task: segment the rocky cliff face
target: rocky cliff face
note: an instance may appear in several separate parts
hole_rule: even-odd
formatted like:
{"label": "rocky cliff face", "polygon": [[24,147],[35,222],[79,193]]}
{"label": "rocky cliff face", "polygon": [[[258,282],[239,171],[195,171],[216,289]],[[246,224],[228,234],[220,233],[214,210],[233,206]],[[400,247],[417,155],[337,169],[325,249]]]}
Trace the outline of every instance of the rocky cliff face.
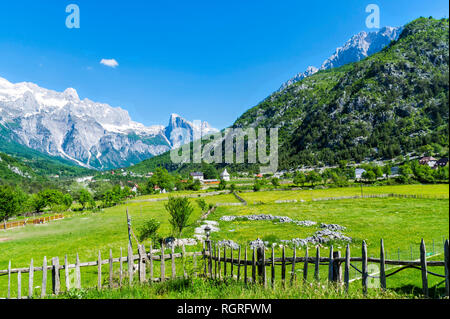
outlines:
{"label": "rocky cliff face", "polygon": [[[127,166],[167,151],[185,142],[189,142],[191,137],[216,131],[205,122],[195,125],[177,115],[172,114],[167,128],[161,125],[147,127],[140,123],[132,121],[127,111],[87,99],[80,100],[76,91],[70,88],[61,93],[42,88],[32,83],[20,83],[14,84],[0,77],[0,124],[3,130],[9,132],[8,138],[23,145],[50,155],[57,156],[71,160],[81,166],[100,169],[106,169],[123,166]],[[189,133],[180,139],[178,135],[173,133],[182,128]]]}
{"label": "rocky cliff face", "polygon": [[317,68],[313,66],[309,66],[305,72],[299,73],[282,85],[280,91],[297,82],[316,73],[320,70],[325,70],[342,66],[350,63],[359,61],[371,55],[380,51],[394,40],[397,40],[403,29],[403,27],[391,27],[387,26],[376,32],[367,32],[363,31],[355,35],[344,44],[343,46],[336,49],[335,53],[322,63],[321,67]]}

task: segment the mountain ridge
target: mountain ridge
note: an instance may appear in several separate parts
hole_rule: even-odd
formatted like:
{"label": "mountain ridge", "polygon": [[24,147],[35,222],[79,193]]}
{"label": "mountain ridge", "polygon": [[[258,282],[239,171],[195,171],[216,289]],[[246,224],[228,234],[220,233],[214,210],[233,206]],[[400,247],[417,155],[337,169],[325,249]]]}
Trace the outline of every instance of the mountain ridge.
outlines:
{"label": "mountain ridge", "polygon": [[[107,104],[94,102],[86,98],[81,101],[75,89],[69,88],[61,92],[46,89],[29,82],[12,83],[0,77],[0,125],[10,133],[3,137],[27,147],[51,155],[67,159],[82,167],[101,169],[106,169],[127,166],[166,151],[179,145],[178,139],[180,134],[174,134],[177,128],[172,125],[174,121],[182,124],[184,129],[188,131],[188,136],[194,136],[194,133],[207,134],[217,131],[206,122],[196,125],[173,113],[170,118],[170,131],[164,125],[155,125],[148,127],[131,119],[127,111],[119,107],[112,107]],[[189,142],[186,136],[184,142]]]}
{"label": "mountain ridge", "polygon": [[394,27],[386,26],[377,31],[370,32],[362,31],[353,36],[342,46],[337,48],[333,54],[323,62],[320,68],[313,66],[308,67],[305,72],[300,72],[292,78],[284,83],[282,85],[278,91],[281,91],[290,85],[291,85],[322,70],[326,70],[342,66],[346,64],[359,61],[375,53],[380,51],[392,41],[397,40],[402,31],[403,27]]}

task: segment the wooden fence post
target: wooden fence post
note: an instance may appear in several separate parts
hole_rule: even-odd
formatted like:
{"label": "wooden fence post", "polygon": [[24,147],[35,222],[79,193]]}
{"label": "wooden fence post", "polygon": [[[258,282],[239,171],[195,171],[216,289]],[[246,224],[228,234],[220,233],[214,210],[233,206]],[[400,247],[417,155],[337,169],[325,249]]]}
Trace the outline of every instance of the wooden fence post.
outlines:
{"label": "wooden fence post", "polygon": [[383,239],[381,239],[380,246],[380,285],[382,290],[385,290],[386,288],[386,282],[385,263],[385,258],[384,243]]}
{"label": "wooden fence post", "polygon": [[132,248],[129,244],[128,249],[128,255],[127,259],[128,271],[129,282],[129,286],[131,286],[133,281],[134,265],[134,261]]}
{"label": "wooden fence post", "polygon": [[217,253],[218,263],[218,278],[221,279],[221,259],[220,255],[221,251],[220,249],[220,245],[218,245]]}
{"label": "wooden fence post", "polygon": [[60,280],[59,263],[59,259],[58,257],[54,257],[53,259],[52,257],[52,286],[53,294],[58,295],[60,292]]}
{"label": "wooden fence post", "polygon": [[80,262],[78,252],[76,256],[75,274],[75,288],[80,289],[81,289],[81,275]]}
{"label": "wooden fence post", "polygon": [[309,265],[308,260],[309,256],[308,247],[306,246],[305,256],[305,260],[303,270],[303,281],[305,282],[307,281],[308,271],[308,263]]}
{"label": "wooden fence post", "polygon": [[362,279],[363,293],[365,294],[367,293],[368,275],[368,267],[367,246],[365,241],[363,241],[362,244]]}
{"label": "wooden fence post", "polygon": [[283,287],[285,287],[286,268],[286,260],[285,251],[285,247],[283,244],[282,249],[282,272],[281,276],[282,282]]}
{"label": "wooden fence post", "polygon": [[120,250],[120,254],[119,269],[119,287],[123,286],[122,285],[123,275],[123,250],[121,246]]}
{"label": "wooden fence post", "polygon": [[267,281],[266,270],[265,247],[263,247],[262,250],[262,272],[263,282],[264,288],[267,288]]}
{"label": "wooden fence post", "polygon": [[98,281],[97,286],[98,290],[101,290],[102,288],[102,266],[101,253],[99,249],[98,254],[98,260],[97,264],[98,268]]}
{"label": "wooden fence post", "polygon": [[231,248],[230,256],[231,260],[230,266],[231,264],[230,269],[230,278],[234,279],[234,265],[233,250],[234,250],[233,247],[229,247]]}
{"label": "wooden fence post", "polygon": [[[186,252],[184,242],[182,245],[182,266],[183,278],[187,278],[187,275],[185,261],[185,256]],[[216,272],[217,274],[217,270],[216,268]],[[217,268],[217,263],[216,266]]]}
{"label": "wooden fence post", "polygon": [[255,284],[256,282],[256,261],[256,247],[253,247],[252,262],[252,283]]}
{"label": "wooden fence post", "polygon": [[[11,297],[11,260],[9,260],[8,269],[8,284],[7,299],[10,299]],[[5,226],[6,228],[6,225]]]}
{"label": "wooden fence post", "polygon": [[212,269],[212,253],[211,239],[210,241],[209,236],[208,234],[207,246],[209,255],[208,258],[208,270],[210,278],[213,278]]}
{"label": "wooden fence post", "polygon": [[128,241],[129,241],[128,245],[132,247],[131,232],[131,217],[129,215],[128,208],[127,206],[126,212],[127,220],[128,236]]}
{"label": "wooden fence post", "polygon": [[149,281],[151,285],[153,282],[153,272],[154,274],[153,265],[153,247],[152,242],[150,242],[149,255]]}
{"label": "wooden fence post", "polygon": [[17,276],[17,290],[18,288],[17,293],[17,299],[21,299],[22,297],[21,293],[22,289],[21,278],[21,272],[19,269]]}
{"label": "wooden fence post", "polygon": [[349,287],[350,277],[350,246],[348,243],[346,249],[345,263],[344,278],[345,286],[345,290],[348,294]]}
{"label": "wooden fence post", "polygon": [[316,247],[316,251],[315,268],[314,277],[316,281],[319,281],[320,277],[319,271],[320,261],[320,247],[318,246]]}
{"label": "wooden fence post", "polygon": [[248,254],[247,250],[247,246],[246,245],[245,250],[244,271],[244,283],[246,284],[248,283],[247,268]]}
{"label": "wooden fence post", "polygon": [[291,286],[292,286],[295,280],[295,273],[296,257],[296,246],[294,243],[293,254],[293,258],[291,271],[291,275],[290,282]]}
{"label": "wooden fence post", "polygon": [[47,282],[47,261],[46,256],[44,256],[43,263],[43,270],[42,281],[41,296],[42,298],[46,296]]}
{"label": "wooden fence post", "polygon": [[444,244],[444,253],[445,259],[444,257],[445,275],[445,289],[446,295],[448,298],[449,294],[449,253],[449,243],[448,239],[447,239]]}
{"label": "wooden fence post", "polygon": [[161,243],[161,257],[160,270],[161,278],[160,280],[161,282],[165,281],[165,266],[164,249],[164,239]]}
{"label": "wooden fence post", "polygon": [[238,253],[238,264],[237,268],[238,266],[237,273],[237,279],[239,282],[240,278],[240,270],[241,264],[240,266],[241,262],[241,246],[239,246]]}
{"label": "wooden fence post", "polygon": [[274,290],[275,286],[275,258],[274,247],[272,243],[271,256],[271,286]]}
{"label": "wooden fence post", "polygon": [[330,246],[330,247],[328,271],[328,281],[331,282],[333,281],[333,266],[334,262],[333,257],[334,257],[333,250],[333,245]]}
{"label": "wooden fence post", "polygon": [[28,297],[31,299],[34,293],[34,273],[33,259],[31,259],[29,270],[29,280],[28,293]]}
{"label": "wooden fence post", "polygon": [[342,281],[342,278],[341,263],[339,260],[341,257],[341,252],[339,251],[335,251],[337,252],[333,252],[333,281],[339,283],[343,282]]}
{"label": "wooden fence post", "polygon": [[175,279],[176,275],[176,268],[174,252],[175,245],[173,244],[172,243],[171,252],[171,275],[172,279]]}
{"label": "wooden fence post", "polygon": [[69,270],[69,266],[67,254],[65,256],[64,269],[65,275],[65,279],[66,291],[69,291],[71,287],[70,278]]}
{"label": "wooden fence post", "polygon": [[423,239],[422,237],[420,248],[420,258],[422,275],[422,279],[423,293],[425,297],[429,297],[428,284],[427,270],[426,251],[425,244]]}
{"label": "wooden fence post", "polygon": [[226,278],[227,274],[227,269],[226,254],[226,245],[224,245],[223,248],[224,252],[223,256],[224,266],[224,279]]}
{"label": "wooden fence post", "polygon": [[112,249],[110,249],[109,264],[109,287],[112,288],[113,286],[113,262]]}
{"label": "wooden fence post", "polygon": [[265,248],[264,246],[262,247],[258,247],[257,250],[257,267],[258,277],[258,281],[266,287],[266,282],[265,263]]}
{"label": "wooden fence post", "polygon": [[144,283],[146,280],[146,274],[145,259],[146,255],[145,253],[145,249],[144,245],[138,245],[139,262],[138,266],[139,270],[139,281],[140,283]]}
{"label": "wooden fence post", "polygon": [[216,279],[218,278],[217,269],[217,245],[219,245],[215,242],[213,245],[214,249],[213,247],[214,255],[213,259],[214,261],[214,276],[212,276]]}

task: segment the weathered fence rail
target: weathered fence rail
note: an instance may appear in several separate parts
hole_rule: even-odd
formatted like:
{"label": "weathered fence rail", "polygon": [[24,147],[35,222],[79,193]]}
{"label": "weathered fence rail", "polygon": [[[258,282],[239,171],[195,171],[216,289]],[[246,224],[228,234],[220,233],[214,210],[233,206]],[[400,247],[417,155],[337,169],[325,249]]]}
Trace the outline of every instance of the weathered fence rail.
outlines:
{"label": "weathered fence rail", "polygon": [[0,229],[9,229],[18,227],[22,227],[31,224],[43,224],[50,221],[62,219],[64,218],[64,214],[59,214],[50,216],[43,217],[30,219],[26,219],[9,222],[4,222],[0,224]]}
{"label": "weathered fence rail", "polygon": [[[52,285],[51,290],[54,295],[62,293],[61,282],[65,283],[65,290],[82,287],[81,268],[86,267],[97,267],[97,289],[113,287],[113,282],[118,281],[120,287],[128,277],[128,284],[132,285],[136,276],[139,283],[159,282],[176,278],[188,277],[186,269],[186,260],[191,258],[194,266],[192,276],[218,279],[231,278],[249,283],[275,286],[276,281],[281,281],[283,288],[288,281],[292,284],[297,278],[296,266],[303,271],[302,281],[313,275],[315,280],[320,280],[319,266],[325,266],[329,269],[326,278],[329,282],[344,286],[347,292],[351,282],[350,273],[351,267],[361,274],[362,290],[367,293],[369,278],[379,278],[382,290],[386,289],[386,279],[406,269],[416,269],[421,271],[423,296],[429,297],[428,276],[431,275],[443,278],[445,283],[445,295],[449,296],[449,243],[447,239],[444,244],[444,261],[428,261],[424,241],[420,244],[420,260],[393,260],[385,258],[384,242],[380,240],[380,258],[368,257],[366,243],[362,242],[361,257],[351,257],[349,244],[343,256],[331,246],[327,257],[320,256],[320,247],[316,247],[316,256],[311,256],[306,248],[304,256],[298,256],[296,247],[292,251],[292,256],[288,256],[283,245],[281,257],[275,257],[275,247],[244,248],[234,249],[214,243],[207,237],[201,252],[186,252],[185,247],[181,246],[181,252],[175,252],[175,248],[171,246],[169,253],[163,244],[161,249],[154,249],[150,246],[147,251],[144,245],[138,245],[136,255],[129,246],[127,255],[114,258],[110,249],[108,258],[102,258],[99,250],[97,261],[81,262],[77,254],[75,263],[69,263],[66,255],[63,261],[56,257],[52,258],[50,265],[45,256],[42,265],[36,265],[32,259],[28,267],[12,268],[10,262],[7,270],[0,270],[0,276],[8,276],[7,298],[11,298],[12,286],[12,274],[17,274],[17,298],[30,298],[36,295],[34,284],[35,272],[42,272],[41,290],[40,297],[47,296],[47,274],[50,273]],[[22,275],[28,273],[28,296],[22,297]],[[368,268],[369,263],[379,263],[379,275],[370,274]],[[432,267],[443,267],[445,275],[438,274],[428,269]],[[181,276],[177,276],[176,259],[181,259]],[[197,268],[197,257],[201,257],[204,264]],[[118,262],[120,267],[118,274],[114,272],[114,266]],[[314,266],[314,272],[309,275],[308,265]],[[387,265],[398,266],[396,270],[386,269]],[[105,273],[104,265],[109,265],[106,272],[107,277],[103,280]],[[360,269],[355,265],[356,261],[361,264]],[[160,276],[155,276],[157,266]],[[123,266],[127,263],[127,269]],[[75,269],[74,273],[69,270]]]}

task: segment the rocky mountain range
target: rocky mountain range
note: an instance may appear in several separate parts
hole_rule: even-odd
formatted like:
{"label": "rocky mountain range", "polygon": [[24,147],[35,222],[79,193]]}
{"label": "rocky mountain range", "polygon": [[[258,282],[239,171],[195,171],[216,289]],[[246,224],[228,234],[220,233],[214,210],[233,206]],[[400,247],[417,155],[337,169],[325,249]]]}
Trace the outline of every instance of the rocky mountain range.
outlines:
{"label": "rocky mountain range", "polygon": [[309,66],[305,72],[300,72],[281,86],[280,91],[297,82],[316,73],[320,70],[325,70],[342,66],[346,64],[359,61],[371,55],[380,51],[392,41],[397,40],[402,31],[403,27],[394,27],[386,26],[375,32],[360,32],[347,41],[343,46],[336,49],[335,53],[323,62],[320,68]]}
{"label": "rocky mountain range", "polygon": [[205,122],[192,123],[175,114],[171,114],[168,126],[158,125],[148,127],[131,119],[127,111],[118,107],[112,107],[107,104],[94,102],[86,98],[81,101],[75,89],[69,88],[62,92],[58,92],[42,88],[35,84],[26,82],[14,84],[5,79],[0,77],[0,125],[1,139],[11,141],[46,154],[63,158],[87,168],[106,169],[128,166],[162,153],[190,141],[193,136],[199,136],[218,131]]}

